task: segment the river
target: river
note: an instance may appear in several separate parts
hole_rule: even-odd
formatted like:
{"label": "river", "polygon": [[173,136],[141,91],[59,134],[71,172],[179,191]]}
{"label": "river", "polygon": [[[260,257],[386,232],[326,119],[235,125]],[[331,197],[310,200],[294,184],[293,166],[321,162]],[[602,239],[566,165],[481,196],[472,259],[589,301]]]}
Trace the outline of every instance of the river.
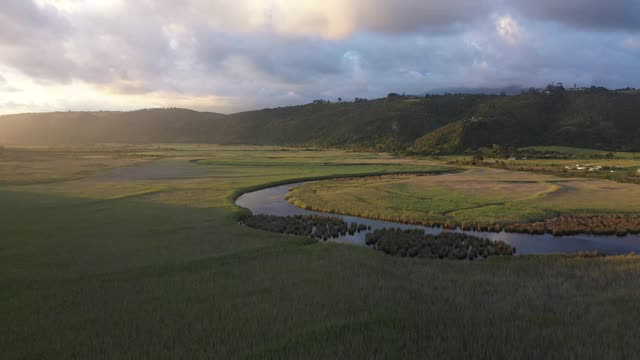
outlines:
{"label": "river", "polygon": [[[614,236],[576,235],[556,237],[550,234],[537,235],[499,232],[485,232],[454,230],[494,241],[502,241],[516,248],[517,254],[521,255],[530,254],[550,254],[573,253],[584,251],[599,251],[608,255],[625,254],[632,252],[640,252],[640,235]],[[452,231],[417,225],[410,225],[351,216],[339,215],[303,209],[291,204],[284,198],[290,190],[304,183],[293,184],[278,186],[244,194],[236,200],[236,205],[249,209],[255,216],[260,214],[281,216],[298,215],[313,215],[338,217],[349,223],[365,224],[371,227],[370,231],[342,236],[328,241],[365,246],[365,238],[366,234],[377,229],[390,228],[413,229],[421,229],[430,234],[437,234],[443,231]]]}

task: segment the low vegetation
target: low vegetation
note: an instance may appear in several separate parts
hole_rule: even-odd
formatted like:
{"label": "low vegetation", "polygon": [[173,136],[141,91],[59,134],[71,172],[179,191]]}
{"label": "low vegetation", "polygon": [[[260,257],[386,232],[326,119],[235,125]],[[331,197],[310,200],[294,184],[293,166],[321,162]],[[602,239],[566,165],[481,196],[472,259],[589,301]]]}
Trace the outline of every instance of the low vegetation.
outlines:
{"label": "low vegetation", "polygon": [[[290,192],[288,199],[291,203],[300,207],[326,212],[365,217],[397,222],[443,227],[450,230],[459,227],[465,230],[500,231],[508,227],[511,231],[565,233],[573,233],[577,230],[588,233],[618,233],[624,231],[634,232],[640,225],[637,217],[632,215],[640,211],[640,188],[633,184],[624,184],[602,180],[582,179],[491,169],[474,168],[463,173],[455,173],[433,176],[415,176],[401,175],[319,181],[306,184]],[[579,215],[576,219],[591,219],[578,227],[574,219],[563,215]],[[543,226],[540,221],[557,218]]]}
{"label": "low vegetation", "polygon": [[156,147],[128,146],[68,146],[51,148],[40,146],[0,147],[0,184],[11,185],[20,185],[52,182],[82,178],[108,169],[139,164],[155,159],[152,155],[142,154],[145,150],[156,149]]}
{"label": "low vegetation", "polygon": [[[104,171],[66,181],[52,181],[24,184],[0,184],[0,324],[0,359],[221,359],[242,358],[279,359],[426,358],[629,358],[640,352],[638,317],[640,313],[640,256],[587,257],[565,256],[494,256],[482,261],[413,261],[358,247],[312,241],[299,236],[286,236],[239,225],[234,214],[240,210],[231,199],[238,191],[293,179],[386,171],[432,170],[433,162],[371,153],[289,150],[270,147],[233,147],[178,144],[141,150],[118,146],[125,153],[160,159],[124,167],[110,156],[102,159]],[[50,168],[48,179],[66,179],[75,161],[53,146],[44,153],[29,152],[20,162],[26,174],[39,171],[38,159],[45,155],[61,162]],[[631,211],[632,190],[610,199],[611,205]],[[604,195],[596,191],[580,203],[600,203]],[[519,184],[536,183],[538,174],[523,174]],[[518,180],[499,172],[494,178]],[[423,181],[437,176],[422,176]]]}
{"label": "low vegetation", "polygon": [[309,216],[300,215],[292,216],[254,215],[245,220],[245,225],[259,229],[284,234],[306,236],[319,240],[325,240],[347,235],[353,235],[369,228],[365,225],[353,223],[348,223],[337,217]]}
{"label": "low vegetation", "polygon": [[492,256],[511,256],[517,250],[503,242],[496,242],[461,233],[449,232],[443,232],[437,235],[427,234],[422,230],[381,229],[366,235],[366,244],[389,255],[405,257],[413,257],[439,259],[473,260],[479,258],[486,258]]}
{"label": "low vegetation", "polygon": [[508,225],[504,230],[508,232],[514,232],[536,234],[550,233],[557,236],[581,234],[612,235],[625,236],[629,234],[640,234],[640,215],[630,214],[625,215],[601,215],[585,216],[565,215],[538,222]]}

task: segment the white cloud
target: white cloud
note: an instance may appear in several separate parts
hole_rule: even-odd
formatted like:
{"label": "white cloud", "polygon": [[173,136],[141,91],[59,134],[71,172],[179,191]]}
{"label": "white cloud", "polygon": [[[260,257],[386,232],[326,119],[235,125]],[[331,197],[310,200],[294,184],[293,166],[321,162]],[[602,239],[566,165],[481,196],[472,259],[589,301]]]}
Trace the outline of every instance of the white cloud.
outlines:
{"label": "white cloud", "polygon": [[497,18],[495,22],[496,30],[501,39],[510,45],[516,45],[522,40],[523,36],[523,32],[520,26],[516,20],[512,16],[506,15]]}

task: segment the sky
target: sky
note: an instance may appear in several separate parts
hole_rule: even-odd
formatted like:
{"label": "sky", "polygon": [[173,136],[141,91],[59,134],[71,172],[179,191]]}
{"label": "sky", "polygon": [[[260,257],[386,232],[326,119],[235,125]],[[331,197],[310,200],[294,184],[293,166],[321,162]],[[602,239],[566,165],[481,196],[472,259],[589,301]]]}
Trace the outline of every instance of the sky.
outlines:
{"label": "sky", "polygon": [[508,86],[539,87],[557,81],[569,86],[640,87],[640,0],[232,0],[1,0],[0,5],[0,114],[27,112],[79,110],[126,110],[161,107],[179,107],[223,113],[307,103],[315,99],[380,98],[390,92],[417,94],[440,88],[495,88]]}

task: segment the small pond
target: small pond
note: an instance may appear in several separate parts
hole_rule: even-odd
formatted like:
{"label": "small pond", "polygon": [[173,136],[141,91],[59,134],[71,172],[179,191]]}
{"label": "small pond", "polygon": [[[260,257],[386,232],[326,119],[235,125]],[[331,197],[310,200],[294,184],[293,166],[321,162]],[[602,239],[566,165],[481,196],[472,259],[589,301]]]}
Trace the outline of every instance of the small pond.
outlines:
{"label": "small pond", "polygon": [[[581,251],[599,251],[608,255],[623,254],[634,252],[640,253],[640,235],[629,235],[624,237],[612,236],[578,235],[555,237],[551,234],[537,235],[500,232],[484,232],[455,230],[461,232],[495,241],[502,241],[516,248],[517,254],[548,254],[575,253]],[[303,184],[299,183],[273,187],[245,194],[238,198],[236,202],[237,205],[248,209],[255,215],[263,214],[280,216],[299,215],[313,215],[337,217],[348,223],[356,223],[370,226],[372,230],[332,239],[329,241],[365,246],[365,238],[366,234],[377,229],[390,228],[413,229],[421,229],[430,234],[437,234],[443,231],[451,231],[416,225],[410,225],[351,216],[338,215],[298,208],[287,201],[285,197],[290,190]]]}

